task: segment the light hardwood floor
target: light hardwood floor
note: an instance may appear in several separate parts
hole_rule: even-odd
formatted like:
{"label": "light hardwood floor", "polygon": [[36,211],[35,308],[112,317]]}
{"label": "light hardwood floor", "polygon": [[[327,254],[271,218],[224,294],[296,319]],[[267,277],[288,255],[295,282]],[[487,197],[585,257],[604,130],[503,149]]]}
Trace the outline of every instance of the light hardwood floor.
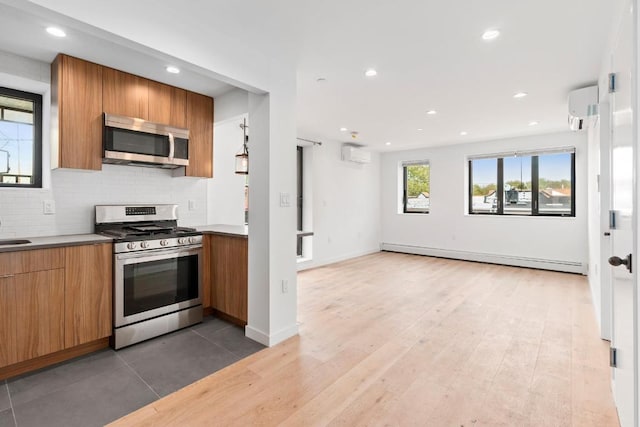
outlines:
{"label": "light hardwood floor", "polygon": [[586,277],[577,275],[391,253],[380,253],[300,273],[298,277],[300,336],[259,352],[111,424],[115,426],[175,426],[274,425],[299,426],[327,425],[338,426],[373,425],[408,426],[618,426],[618,421],[609,385],[608,343],[600,341]]}

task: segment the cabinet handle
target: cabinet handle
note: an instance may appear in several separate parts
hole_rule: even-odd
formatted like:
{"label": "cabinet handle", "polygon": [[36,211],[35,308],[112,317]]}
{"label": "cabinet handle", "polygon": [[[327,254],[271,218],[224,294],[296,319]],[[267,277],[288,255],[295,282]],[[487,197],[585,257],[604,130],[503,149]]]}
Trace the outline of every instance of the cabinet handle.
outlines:
{"label": "cabinet handle", "polygon": [[4,275],[0,276],[0,279],[9,278],[16,276],[13,274],[7,274],[9,275]]}
{"label": "cabinet handle", "polygon": [[170,146],[169,157],[168,155],[169,160],[173,160],[175,152],[175,142],[173,134],[169,132],[168,134]]}

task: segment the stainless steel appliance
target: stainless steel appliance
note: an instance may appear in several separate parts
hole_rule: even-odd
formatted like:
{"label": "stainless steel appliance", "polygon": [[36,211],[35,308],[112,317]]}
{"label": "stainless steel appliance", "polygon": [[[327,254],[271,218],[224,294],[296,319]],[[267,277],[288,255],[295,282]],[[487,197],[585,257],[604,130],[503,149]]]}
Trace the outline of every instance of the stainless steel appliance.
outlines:
{"label": "stainless steel appliance", "polygon": [[201,273],[202,234],[191,228],[177,227],[177,205],[99,205],[95,207],[97,232],[114,238],[113,331],[110,345],[117,349],[197,323],[202,322],[202,296]]}
{"label": "stainless steel appliance", "polygon": [[104,151],[103,162],[107,163],[140,165],[167,168],[175,168],[189,165],[188,143],[189,139],[189,130],[151,122],[140,119],[104,113],[104,124],[103,145]]}

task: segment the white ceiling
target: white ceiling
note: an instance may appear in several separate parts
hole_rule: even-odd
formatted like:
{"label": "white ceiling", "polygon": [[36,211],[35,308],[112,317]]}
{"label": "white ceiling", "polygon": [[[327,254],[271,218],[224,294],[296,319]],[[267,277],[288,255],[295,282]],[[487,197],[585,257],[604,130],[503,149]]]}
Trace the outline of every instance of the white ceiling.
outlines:
{"label": "white ceiling", "polygon": [[[160,1],[153,0],[92,2],[90,9],[80,0],[33,0],[89,23],[96,13],[114,17],[114,27],[125,33],[137,24],[140,31],[175,32],[184,38],[216,41],[216,35],[235,38],[272,57],[292,58],[297,62],[298,82],[297,120],[300,138],[352,141],[348,134],[339,131],[340,126],[360,132],[357,141],[376,150],[393,150],[549,132],[567,129],[566,96],[573,89],[597,82],[615,12],[623,0],[427,0],[373,1],[246,0],[231,2],[222,0]],[[231,88],[195,67],[176,61],[187,70],[178,81],[160,70],[174,59],[55,13],[28,15],[3,5],[0,15],[0,48],[47,61],[59,50],[158,80],[216,96]],[[48,36],[22,37],[31,24],[41,28],[50,17],[66,19],[72,30],[63,50]],[[502,35],[491,43],[480,38],[486,28],[499,28]],[[371,67],[378,70],[377,78],[365,78],[364,71]],[[516,101],[512,96],[517,91],[529,92],[529,96]],[[17,0],[0,0],[0,4],[26,4]],[[426,116],[428,109],[438,109],[438,115]],[[537,127],[527,126],[532,119],[541,122]]]}

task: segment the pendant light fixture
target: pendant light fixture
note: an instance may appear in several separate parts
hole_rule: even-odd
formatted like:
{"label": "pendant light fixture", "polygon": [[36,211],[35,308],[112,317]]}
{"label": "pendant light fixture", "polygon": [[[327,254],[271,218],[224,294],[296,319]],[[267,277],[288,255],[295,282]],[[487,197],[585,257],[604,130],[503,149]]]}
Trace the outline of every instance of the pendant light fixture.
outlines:
{"label": "pendant light fixture", "polygon": [[249,161],[248,149],[247,145],[248,141],[248,138],[246,130],[248,126],[246,124],[246,120],[245,118],[240,126],[243,130],[243,143],[241,151],[235,157],[235,174],[241,174],[248,175]]}

